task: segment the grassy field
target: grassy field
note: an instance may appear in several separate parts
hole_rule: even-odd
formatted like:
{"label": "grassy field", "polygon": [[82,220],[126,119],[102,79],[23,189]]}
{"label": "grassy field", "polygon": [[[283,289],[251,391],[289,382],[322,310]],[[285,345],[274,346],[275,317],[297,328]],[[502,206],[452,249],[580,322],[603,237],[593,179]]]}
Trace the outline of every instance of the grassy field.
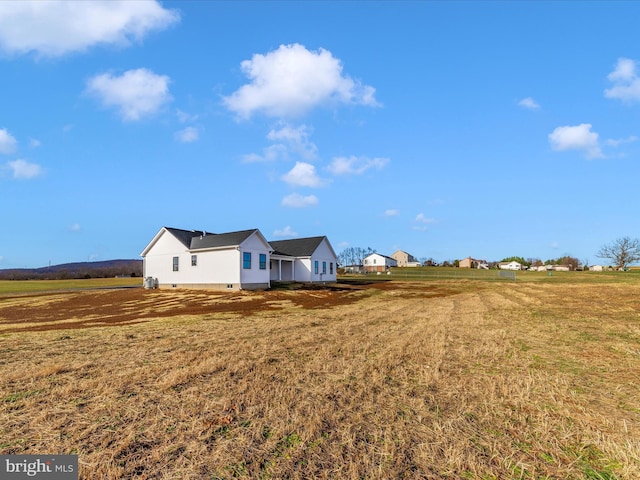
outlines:
{"label": "grassy field", "polygon": [[[423,267],[417,268],[405,267],[403,268],[392,268],[390,275],[384,273],[378,277],[409,281],[430,281],[442,279],[462,279],[492,281],[510,281],[509,275],[515,275],[515,281],[524,282],[534,282],[557,283],[567,282],[572,283],[640,283],[640,270],[632,270],[628,272],[609,271],[599,272],[584,271],[564,272],[538,272],[520,271],[514,272],[494,269],[488,270],[445,267]],[[372,277],[377,275],[369,274],[364,277]]]}
{"label": "grassy field", "polygon": [[79,289],[104,288],[128,286],[141,286],[144,281],[140,278],[127,278],[102,278],[88,279],[48,280],[0,280],[0,294],[28,293],[48,291]]}
{"label": "grassy field", "polygon": [[143,290],[82,292],[0,299],[0,454],[77,453],[81,479],[343,478],[348,479],[638,479],[640,473],[640,284],[625,276],[619,281],[470,281],[466,279],[413,282],[394,281],[341,291],[309,290],[229,293]]}

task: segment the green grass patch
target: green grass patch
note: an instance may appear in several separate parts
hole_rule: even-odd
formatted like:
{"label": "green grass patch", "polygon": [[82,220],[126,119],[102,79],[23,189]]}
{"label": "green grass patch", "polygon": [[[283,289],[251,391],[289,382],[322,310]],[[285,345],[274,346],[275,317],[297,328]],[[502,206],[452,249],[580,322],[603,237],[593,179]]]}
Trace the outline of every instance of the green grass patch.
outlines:
{"label": "green grass patch", "polygon": [[505,274],[515,272],[515,282],[558,283],[590,283],[594,284],[613,283],[640,284],[640,270],[632,270],[627,272],[611,271],[598,272],[584,271],[562,272],[539,272],[519,271],[513,272],[495,269],[488,270],[450,267],[395,267],[386,272],[361,274],[340,275],[339,282],[356,284],[357,281],[363,283],[394,280],[403,281],[426,281],[449,280],[476,280],[510,282],[514,281]]}
{"label": "green grass patch", "polygon": [[49,291],[102,288],[140,286],[142,285],[142,279],[135,277],[128,277],[124,278],[109,278],[87,279],[51,280],[6,280],[0,281],[0,294],[33,293]]}

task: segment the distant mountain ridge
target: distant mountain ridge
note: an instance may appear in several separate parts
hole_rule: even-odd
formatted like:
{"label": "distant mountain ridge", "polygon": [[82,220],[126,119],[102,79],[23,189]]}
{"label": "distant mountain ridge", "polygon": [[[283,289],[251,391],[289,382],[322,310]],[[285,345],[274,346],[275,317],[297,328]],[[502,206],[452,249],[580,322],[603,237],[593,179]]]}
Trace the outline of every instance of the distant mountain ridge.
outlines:
{"label": "distant mountain ridge", "polygon": [[134,259],[118,259],[116,260],[110,260],[90,262],[83,262],[69,263],[37,268],[0,269],[0,280],[8,280],[47,279],[101,278],[113,277],[117,276],[138,277],[142,277],[142,260]]}

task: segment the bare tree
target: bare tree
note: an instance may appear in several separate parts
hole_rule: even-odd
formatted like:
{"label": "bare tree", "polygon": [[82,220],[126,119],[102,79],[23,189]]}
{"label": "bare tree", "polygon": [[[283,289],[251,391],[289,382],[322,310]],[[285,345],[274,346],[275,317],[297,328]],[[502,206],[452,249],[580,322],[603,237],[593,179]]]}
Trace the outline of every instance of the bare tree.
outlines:
{"label": "bare tree", "polygon": [[376,252],[376,250],[369,247],[365,248],[359,247],[348,247],[341,252],[338,256],[339,261],[341,266],[352,265],[362,265],[364,257]]}
{"label": "bare tree", "polygon": [[617,239],[610,244],[603,245],[596,254],[597,257],[611,260],[618,268],[625,269],[631,264],[640,260],[640,239],[627,237],[623,237]]}

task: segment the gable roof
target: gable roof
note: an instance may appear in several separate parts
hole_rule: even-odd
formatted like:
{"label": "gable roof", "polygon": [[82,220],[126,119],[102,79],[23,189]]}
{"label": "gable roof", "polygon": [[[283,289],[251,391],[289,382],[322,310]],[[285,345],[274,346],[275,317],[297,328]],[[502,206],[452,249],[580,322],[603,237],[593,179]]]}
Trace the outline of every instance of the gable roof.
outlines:
{"label": "gable roof", "polygon": [[189,250],[195,250],[212,249],[239,246],[255,233],[264,244],[272,249],[274,254],[296,257],[309,257],[313,255],[323,241],[325,241],[329,249],[337,259],[337,256],[326,236],[320,236],[285,240],[268,242],[258,229],[253,229],[217,234],[205,231],[193,230],[187,230],[169,227],[162,227],[151,242],[147,246],[141,254],[143,258],[164,232],[168,232],[185,246]]}
{"label": "gable roof", "polygon": [[143,251],[140,255],[144,257],[158,240],[165,232],[169,233],[181,243],[188,250],[197,250],[238,246],[256,232],[267,247],[268,243],[262,234],[256,229],[247,230],[217,234],[205,231],[180,229],[169,227],[162,227],[156,235]]}
{"label": "gable roof", "polygon": [[189,249],[192,250],[208,248],[215,248],[231,246],[237,246],[241,244],[254,233],[259,231],[257,229],[250,229],[241,231],[218,234],[208,234],[191,237]]}
{"label": "gable roof", "polygon": [[171,233],[175,237],[182,243],[185,247],[190,248],[191,242],[194,237],[199,237],[205,235],[213,235],[212,233],[204,231],[190,230],[186,230],[168,227],[164,227],[164,229]]}
{"label": "gable roof", "polygon": [[311,237],[285,240],[275,241],[269,241],[270,244],[274,250],[273,254],[288,255],[286,256],[302,257],[311,256],[316,250],[320,244],[327,237],[323,236],[319,236],[315,237]]}
{"label": "gable roof", "polygon": [[374,252],[364,257],[365,259],[376,255],[384,258],[390,260],[397,262],[397,260],[396,259],[389,256],[385,255],[375,252]]}
{"label": "gable roof", "polygon": [[411,254],[405,251],[401,250],[397,250],[392,254],[391,255],[392,258],[396,258],[394,257],[399,255],[397,254],[402,254],[406,255],[407,259],[407,262],[416,262],[418,261],[416,257],[415,257]]}

